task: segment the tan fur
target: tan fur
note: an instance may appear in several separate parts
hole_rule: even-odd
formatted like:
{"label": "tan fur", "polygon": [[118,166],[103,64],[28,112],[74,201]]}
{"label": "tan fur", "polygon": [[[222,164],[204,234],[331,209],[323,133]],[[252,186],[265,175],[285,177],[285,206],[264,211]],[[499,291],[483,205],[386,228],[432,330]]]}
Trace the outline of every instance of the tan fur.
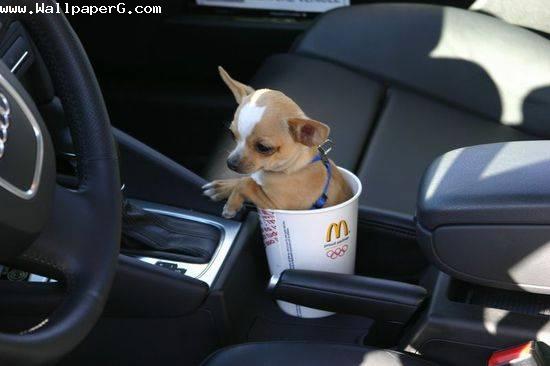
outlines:
{"label": "tan fur", "polygon": [[[295,102],[279,91],[263,89],[257,91],[231,78],[221,67],[220,74],[223,80],[233,93],[239,104],[230,128],[238,143],[236,149],[229,157],[238,162],[236,171],[243,174],[260,173],[261,186],[251,177],[214,181],[204,186],[205,194],[215,201],[228,199],[223,212],[224,217],[234,217],[246,200],[261,208],[300,210],[309,209],[322,193],[328,173],[322,162],[310,163],[317,152],[317,148],[328,136],[330,129],[323,123],[309,119]],[[352,197],[352,192],[332,161],[332,177],[328,190],[326,207],[338,204]],[[256,123],[248,136],[240,136],[239,125],[242,110],[249,102],[258,107],[265,107],[260,121]],[[256,150],[258,143],[272,148],[272,153],[263,154]]]}

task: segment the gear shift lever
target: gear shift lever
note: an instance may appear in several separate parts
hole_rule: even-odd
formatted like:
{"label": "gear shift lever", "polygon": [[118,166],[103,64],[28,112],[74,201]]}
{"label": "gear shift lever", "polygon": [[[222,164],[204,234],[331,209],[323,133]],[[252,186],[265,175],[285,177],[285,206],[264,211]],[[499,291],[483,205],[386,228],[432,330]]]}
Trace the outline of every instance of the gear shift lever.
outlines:
{"label": "gear shift lever", "polygon": [[123,252],[130,254],[136,254],[191,263],[208,263],[217,247],[220,241],[221,233],[219,229],[211,225],[183,219],[178,219],[149,212],[124,199],[123,208],[122,247]]}

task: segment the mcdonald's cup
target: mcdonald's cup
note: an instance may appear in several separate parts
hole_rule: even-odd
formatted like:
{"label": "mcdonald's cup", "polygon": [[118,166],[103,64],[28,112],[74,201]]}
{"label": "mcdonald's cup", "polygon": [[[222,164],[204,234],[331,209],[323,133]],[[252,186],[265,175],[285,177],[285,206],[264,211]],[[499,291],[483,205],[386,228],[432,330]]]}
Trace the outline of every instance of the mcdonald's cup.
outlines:
{"label": "mcdonald's cup", "polygon": [[[269,266],[271,274],[277,276],[286,269],[301,269],[314,270],[338,273],[353,274],[355,264],[357,232],[358,201],[362,188],[359,179],[349,171],[339,168],[354,193],[351,199],[338,205],[315,210],[281,210],[259,209],[261,228]],[[278,305],[285,313],[302,318],[317,318],[332,315],[333,313],[296,305],[278,300]]]}

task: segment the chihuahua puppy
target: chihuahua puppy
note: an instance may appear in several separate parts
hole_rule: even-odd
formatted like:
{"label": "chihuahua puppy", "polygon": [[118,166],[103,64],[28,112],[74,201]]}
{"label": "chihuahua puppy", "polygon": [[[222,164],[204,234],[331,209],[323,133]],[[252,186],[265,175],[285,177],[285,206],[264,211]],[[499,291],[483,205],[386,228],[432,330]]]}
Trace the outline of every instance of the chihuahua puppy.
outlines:
{"label": "chihuahua puppy", "polygon": [[303,210],[332,206],[343,202],[352,197],[352,192],[334,163],[323,155],[318,146],[326,142],[331,129],[325,124],[308,118],[296,103],[280,91],[265,89],[256,90],[231,78],[223,68],[219,67],[220,76],[233,94],[239,104],[229,129],[237,145],[227,158],[227,165],[232,171],[249,176],[233,179],[217,180],[203,186],[204,194],[216,201],[227,199],[223,212],[224,217],[233,218],[246,200],[259,208],[268,209]]}

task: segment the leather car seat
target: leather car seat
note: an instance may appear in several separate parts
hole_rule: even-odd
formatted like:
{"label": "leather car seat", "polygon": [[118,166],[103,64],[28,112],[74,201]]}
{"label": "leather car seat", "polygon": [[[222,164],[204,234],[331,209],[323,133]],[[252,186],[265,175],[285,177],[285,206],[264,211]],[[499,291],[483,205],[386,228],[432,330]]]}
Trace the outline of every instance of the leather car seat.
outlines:
{"label": "leather car seat", "polygon": [[[330,156],[340,165],[355,171],[365,185],[360,202],[360,221],[379,224],[396,232],[406,232],[414,236],[413,216],[415,212],[417,188],[423,172],[434,158],[443,153],[459,147],[494,142],[546,138],[550,136],[550,41],[535,33],[490,16],[458,8],[412,4],[376,4],[340,8],[320,17],[295,44],[289,53],[274,55],[267,59],[251,83],[254,87],[279,89],[295,100],[310,117],[331,124],[335,148]],[[206,173],[208,179],[224,177],[226,153],[231,142],[227,138],[213,156]]]}
{"label": "leather car seat", "polygon": [[229,347],[216,352],[203,362],[202,366],[260,366],[305,366],[309,365],[322,366],[434,366],[437,365],[415,356],[388,350],[381,350],[364,347],[323,343],[287,342],[266,342],[262,343],[250,343]]}

